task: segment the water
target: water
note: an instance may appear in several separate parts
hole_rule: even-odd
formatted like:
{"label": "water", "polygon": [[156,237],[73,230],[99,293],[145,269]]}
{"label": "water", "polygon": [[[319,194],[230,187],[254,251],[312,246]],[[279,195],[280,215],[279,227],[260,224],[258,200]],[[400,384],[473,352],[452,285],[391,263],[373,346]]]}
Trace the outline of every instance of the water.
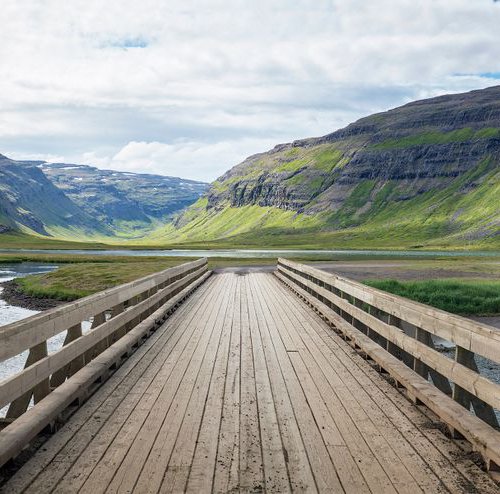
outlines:
{"label": "water", "polygon": [[[55,270],[58,266],[40,263],[26,262],[27,263],[9,264],[0,264],[0,283],[2,283],[17,278],[33,274],[39,274],[49,272]],[[21,320],[38,313],[40,311],[31,310],[11,305],[1,298],[3,289],[0,285],[0,326],[12,323]],[[0,381],[1,381],[19,372],[23,369],[28,355],[28,351],[24,352],[0,363]],[[47,340],[48,354],[53,353],[61,348],[66,336],[66,331],[65,331]],[[82,329],[84,333],[88,331],[90,327],[90,323],[86,321],[82,323]],[[8,407],[0,409],[0,417],[4,417]]]}
{"label": "water", "polygon": [[0,249],[0,253],[35,254],[76,255],[130,256],[152,256],[175,257],[220,257],[253,258],[298,257],[334,256],[351,257],[389,257],[393,258],[438,257],[498,257],[500,253],[489,251],[420,251],[414,250],[410,251],[376,250],[313,250],[291,249],[274,250],[268,249],[230,249],[196,250],[183,249],[165,250],[77,250],[49,249],[45,250],[17,249]]}
{"label": "water", "polygon": [[[0,264],[0,283],[12,280],[16,278],[34,274],[49,272],[57,268],[57,266],[52,265],[26,262],[28,263],[10,264]],[[0,286],[0,326],[11,323],[30,316],[38,312],[10,305],[1,298],[2,297],[3,287]]]}
{"label": "water", "polygon": [[[45,264],[26,262],[27,263],[5,264],[0,264],[0,283],[1,283],[32,274],[38,274],[48,272],[55,270],[57,266]],[[23,319],[38,313],[39,311],[30,310],[8,304],[2,297],[3,287],[0,286],[0,326],[12,323]],[[27,350],[21,354],[0,363],[0,381],[22,370],[28,354]],[[49,342],[50,351],[54,351],[60,347],[66,335],[62,334],[52,338]],[[6,408],[0,410],[0,417],[5,416]]]}

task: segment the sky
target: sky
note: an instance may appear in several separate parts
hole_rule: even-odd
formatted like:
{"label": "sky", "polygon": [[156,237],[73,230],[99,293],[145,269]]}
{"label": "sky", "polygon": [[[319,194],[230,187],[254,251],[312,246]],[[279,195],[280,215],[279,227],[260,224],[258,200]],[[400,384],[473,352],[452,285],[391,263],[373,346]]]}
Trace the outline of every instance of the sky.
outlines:
{"label": "sky", "polygon": [[327,134],[361,117],[415,100],[446,93],[466,91],[500,84],[500,3],[487,0],[228,0],[0,0],[0,153],[12,158],[88,164],[102,168],[176,176],[210,182],[249,155],[269,149],[276,144],[302,138]]}

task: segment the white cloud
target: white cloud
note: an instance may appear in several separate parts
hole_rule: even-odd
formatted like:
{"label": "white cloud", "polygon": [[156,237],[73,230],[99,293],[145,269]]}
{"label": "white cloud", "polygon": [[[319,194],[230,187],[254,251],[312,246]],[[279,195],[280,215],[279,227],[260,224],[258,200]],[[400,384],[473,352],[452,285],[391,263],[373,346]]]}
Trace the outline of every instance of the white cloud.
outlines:
{"label": "white cloud", "polygon": [[93,161],[98,166],[123,166],[132,171],[144,167],[161,174],[180,174],[190,178],[213,178],[248,154],[266,149],[277,142],[328,133],[361,116],[421,97],[493,85],[494,81],[478,74],[500,72],[499,44],[500,4],[487,0],[372,0],[315,0],[237,1],[207,0],[195,4],[179,0],[107,0],[43,0],[2,0],[0,15],[0,153],[20,155],[58,155],[70,161]]}
{"label": "white cloud", "polygon": [[[172,144],[157,142],[130,142],[112,157],[105,157],[99,156],[94,153],[87,153],[82,158],[82,162],[95,165],[103,168],[126,171],[170,175],[171,176],[187,177],[204,181],[210,181],[222,174],[231,166],[241,161],[260,146],[270,147],[274,143],[270,140],[238,139],[240,140],[211,143],[195,142],[179,142]],[[197,164],[196,169],[191,168],[193,163]]]}

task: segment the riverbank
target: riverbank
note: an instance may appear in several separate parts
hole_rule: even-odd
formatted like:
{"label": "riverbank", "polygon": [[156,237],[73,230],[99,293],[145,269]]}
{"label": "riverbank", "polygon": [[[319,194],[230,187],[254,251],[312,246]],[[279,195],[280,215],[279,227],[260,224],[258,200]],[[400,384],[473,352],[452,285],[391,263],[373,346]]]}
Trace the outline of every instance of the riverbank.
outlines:
{"label": "riverbank", "polygon": [[[389,283],[388,292],[393,284],[399,289],[404,289],[407,297],[457,314],[476,316],[490,315],[497,316],[500,311],[492,310],[500,304],[500,262],[497,258],[467,259],[462,258],[386,260],[330,260],[314,259],[296,259],[300,262],[310,263],[320,269],[363,282],[370,281],[375,284],[395,279],[398,283]],[[104,290],[193,259],[182,257],[82,256],[64,256],[64,262],[57,270],[38,275],[19,278],[13,283],[7,282],[5,296],[11,304],[37,310],[42,310]],[[216,270],[274,271],[276,264],[276,258],[209,258],[209,269]],[[450,304],[449,299],[454,297],[451,289],[468,299],[468,294],[481,292],[480,297],[489,299],[485,310],[484,304],[467,304],[467,313],[460,307],[460,303]],[[55,262],[54,256],[42,256],[39,260]],[[419,289],[407,290],[408,286]],[[484,294],[486,287],[489,293]]]}
{"label": "riverbank", "polygon": [[7,304],[25,309],[36,311],[42,311],[56,307],[67,302],[64,301],[46,297],[35,297],[25,293],[21,290],[16,280],[7,281],[0,284],[0,298],[6,302]]}

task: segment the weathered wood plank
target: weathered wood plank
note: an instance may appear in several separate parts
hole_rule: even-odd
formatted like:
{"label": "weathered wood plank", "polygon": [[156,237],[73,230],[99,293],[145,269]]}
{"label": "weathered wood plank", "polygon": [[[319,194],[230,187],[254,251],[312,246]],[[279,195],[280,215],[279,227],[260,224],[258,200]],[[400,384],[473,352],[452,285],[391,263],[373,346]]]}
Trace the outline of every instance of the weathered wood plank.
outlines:
{"label": "weathered wood plank", "polygon": [[35,315],[17,322],[0,327],[0,362],[18,354],[83,321],[89,319],[97,313],[104,311],[128,300],[136,295],[167,281],[181,274],[206,266],[206,258],[195,261],[171,268],[128,283],[78,300]]}
{"label": "weathered wood plank", "polygon": [[331,460],[325,443],[316,423],[312,412],[298,378],[295,373],[284,343],[280,337],[273,314],[264,298],[261,289],[257,293],[261,309],[266,317],[271,344],[273,345],[284,381],[294,408],[294,412],[304,443],[315,480],[317,488],[321,491],[331,490],[340,493],[344,492],[335,467]]}
{"label": "weathered wood plank", "polygon": [[[168,378],[157,382],[161,387],[159,396],[139,406],[135,414],[127,421],[126,428],[122,428],[116,439],[116,446],[110,447],[82,488],[82,492],[94,493],[101,492],[102,485],[109,482],[105,490],[110,493],[131,489],[137,484],[137,490],[141,489],[145,492],[152,486],[160,485],[178,434],[190,396],[196,381],[197,374],[202,364],[218,317],[227,294],[227,289],[217,293],[212,307],[195,322],[197,337],[189,339],[185,354],[178,355],[178,360],[169,360],[172,370]],[[125,436],[128,448],[119,447]]]}
{"label": "weathered wood plank", "polygon": [[[461,387],[495,408],[500,409],[500,386],[473,370],[449,358],[418,340],[407,335],[399,328],[392,326],[346,301],[334,294],[310,281],[305,279],[294,273],[288,272],[287,277],[306,286],[322,297],[329,300],[344,311],[357,319],[395,345],[457,384]],[[415,369],[427,375],[428,371],[420,367]]]}
{"label": "weathered wood plank", "polygon": [[288,283],[292,288],[330,320],[333,324],[353,341],[357,343],[365,352],[383,368],[393,376],[446,423],[455,428],[474,445],[476,449],[482,453],[484,457],[492,460],[500,465],[500,433],[469,413],[462,407],[415,373],[381,347],[352,326],[327,306],[313,297],[282,275],[283,283]]}
{"label": "weathered wood plank", "polygon": [[290,269],[298,269],[307,275],[347,293],[362,301],[378,308],[392,315],[417,326],[431,333],[496,362],[500,363],[500,334],[492,327],[422,304],[366,286],[360,283],[327,273],[309,266],[304,265],[280,258],[278,268],[286,271]]}
{"label": "weathered wood plank", "polygon": [[[186,472],[186,492],[199,493],[205,489],[210,490],[214,481],[214,475],[217,465],[217,453],[219,442],[223,437],[221,433],[221,421],[223,416],[224,400],[225,391],[231,387],[232,379],[227,379],[229,375],[230,345],[234,338],[236,307],[239,303],[238,292],[235,288],[232,294],[222,329],[221,342],[218,350],[216,363],[214,368],[202,421],[197,439],[191,446],[195,449],[191,464],[190,472]],[[229,436],[228,439],[234,447],[236,441],[234,437]],[[237,335],[239,340],[239,331],[236,331]]]}
{"label": "weathered wood plank", "polygon": [[[74,331],[68,333],[64,346],[56,352],[34,362],[21,372],[5,380],[0,383],[0,407],[4,406],[35,387],[39,383],[52,375],[51,383],[53,387],[59,386],[65,379],[71,369],[67,366],[83,357],[88,351],[107,339],[137,315],[158,303],[166,299],[176,290],[187,286],[203,274],[203,267],[158,292],[152,297],[116,315],[93,330],[82,336],[80,323],[73,327]],[[80,367],[84,363],[80,361]]]}

